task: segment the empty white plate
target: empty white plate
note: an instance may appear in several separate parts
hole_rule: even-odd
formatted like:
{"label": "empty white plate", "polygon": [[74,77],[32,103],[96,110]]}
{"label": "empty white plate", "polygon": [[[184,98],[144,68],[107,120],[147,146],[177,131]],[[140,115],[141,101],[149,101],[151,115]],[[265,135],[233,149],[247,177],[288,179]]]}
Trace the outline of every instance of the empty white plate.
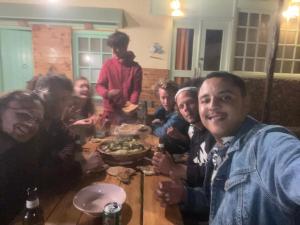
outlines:
{"label": "empty white plate", "polygon": [[97,183],[90,185],[82,189],[74,196],[73,201],[74,206],[81,211],[87,214],[94,216],[100,216],[103,211],[104,206],[108,203],[111,202],[116,202],[121,205],[125,202],[126,198],[126,194],[123,188],[113,184],[103,183]]}

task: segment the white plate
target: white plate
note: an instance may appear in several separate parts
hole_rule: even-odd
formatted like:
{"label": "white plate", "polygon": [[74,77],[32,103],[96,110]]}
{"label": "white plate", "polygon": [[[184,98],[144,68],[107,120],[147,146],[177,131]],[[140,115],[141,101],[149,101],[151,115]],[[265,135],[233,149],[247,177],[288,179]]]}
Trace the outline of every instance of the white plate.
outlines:
{"label": "white plate", "polygon": [[104,206],[108,203],[111,202],[116,202],[121,205],[125,202],[126,198],[126,194],[123,188],[113,184],[103,183],[96,183],[98,184],[93,184],[82,189],[74,196],[73,201],[74,206],[81,211],[87,214],[94,216],[100,216],[103,211]]}
{"label": "white plate", "polygon": [[124,123],[119,126],[115,127],[113,134],[117,136],[128,136],[143,135],[147,135],[151,133],[152,131],[151,127],[148,126],[143,124],[128,124]]}

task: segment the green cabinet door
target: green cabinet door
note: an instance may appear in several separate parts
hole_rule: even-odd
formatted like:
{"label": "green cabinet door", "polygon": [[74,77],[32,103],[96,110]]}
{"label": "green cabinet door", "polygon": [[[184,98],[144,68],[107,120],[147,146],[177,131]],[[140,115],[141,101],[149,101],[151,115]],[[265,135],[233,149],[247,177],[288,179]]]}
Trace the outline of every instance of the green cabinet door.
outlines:
{"label": "green cabinet door", "polygon": [[11,91],[17,89],[24,89],[26,85],[26,81],[30,80],[33,76],[33,67],[32,44],[32,35],[31,31],[25,31],[4,29],[0,29],[0,83],[0,91],[4,92]]}

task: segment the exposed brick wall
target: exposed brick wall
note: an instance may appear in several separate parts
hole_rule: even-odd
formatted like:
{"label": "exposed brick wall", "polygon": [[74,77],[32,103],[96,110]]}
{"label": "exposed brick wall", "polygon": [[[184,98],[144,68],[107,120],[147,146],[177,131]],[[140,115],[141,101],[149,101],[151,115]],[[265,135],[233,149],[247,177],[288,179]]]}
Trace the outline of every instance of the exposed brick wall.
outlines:
{"label": "exposed brick wall", "polygon": [[43,74],[47,73],[48,69],[52,67],[59,72],[65,73],[69,78],[73,79],[72,64],[72,31],[71,27],[58,26],[36,25],[32,25],[32,36],[34,64],[34,74]]}
{"label": "exposed brick wall", "polygon": [[166,69],[157,69],[143,68],[143,75],[142,90],[140,98],[140,100],[147,101],[149,106],[150,107],[149,103],[152,102],[154,107],[161,105],[157,96],[155,96],[153,89],[154,86],[159,79],[167,79],[169,74],[169,71]]}

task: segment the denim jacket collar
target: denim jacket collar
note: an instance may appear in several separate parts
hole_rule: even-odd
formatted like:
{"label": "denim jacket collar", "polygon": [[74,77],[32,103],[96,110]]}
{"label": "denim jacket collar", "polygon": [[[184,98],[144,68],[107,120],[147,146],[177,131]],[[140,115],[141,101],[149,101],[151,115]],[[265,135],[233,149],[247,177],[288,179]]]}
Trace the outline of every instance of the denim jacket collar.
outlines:
{"label": "denim jacket collar", "polygon": [[238,129],[236,134],[233,140],[232,141],[231,146],[228,150],[227,154],[228,154],[232,153],[241,149],[240,146],[242,146],[243,139],[242,137],[246,135],[249,131],[251,129],[255,127],[255,125],[257,125],[260,123],[252,117],[251,116],[247,116],[244,121],[241,125],[239,129]]}

